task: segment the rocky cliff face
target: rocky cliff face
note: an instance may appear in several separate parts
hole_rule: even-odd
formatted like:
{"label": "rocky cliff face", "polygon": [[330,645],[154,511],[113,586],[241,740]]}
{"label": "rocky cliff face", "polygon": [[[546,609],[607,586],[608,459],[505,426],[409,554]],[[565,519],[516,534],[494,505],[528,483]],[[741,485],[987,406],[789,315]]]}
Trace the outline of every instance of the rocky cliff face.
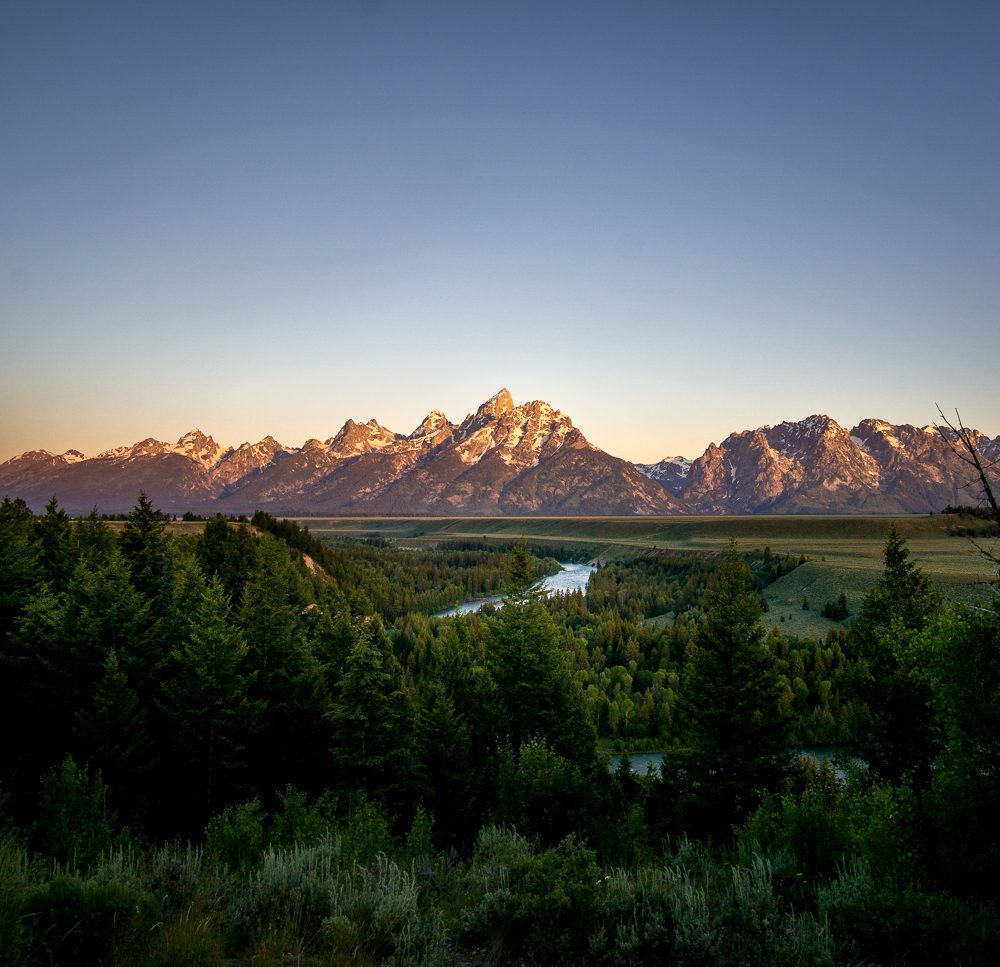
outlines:
{"label": "rocky cliff face", "polygon": [[[878,462],[881,469],[881,489],[886,499],[903,508],[918,510],[929,506],[937,510],[947,505],[976,503],[978,499],[978,484],[969,468],[956,456],[938,431],[932,426],[891,425],[882,420],[864,420],[851,431],[852,440],[865,452]],[[990,441],[980,433],[975,433],[976,444],[988,460],[1000,442],[1000,438]]]}
{"label": "rocky cliff face", "polygon": [[[271,438],[226,449],[197,429],[171,444],[149,439],[87,458],[75,450],[59,455],[33,450],[0,465],[0,493],[23,498],[38,511],[52,495],[71,513],[127,511],[142,488],[156,505],[169,512],[250,513],[261,507],[277,514],[598,515],[697,513],[923,513],[978,499],[972,471],[955,456],[933,427],[896,426],[868,419],[849,431],[825,415],[734,433],[693,461],[676,456],[651,465],[634,465],[593,447],[565,414],[538,399],[518,406],[504,388],[457,424],[434,410],[408,435],[389,431],[373,419],[361,424],[349,419],[334,436],[290,448]],[[987,461],[1000,457],[1000,440],[976,434],[977,445]]]}
{"label": "rocky cliff face", "polygon": [[[815,415],[801,421],[733,433],[719,446],[712,444],[682,478],[675,470],[680,458],[639,467],[652,478],[661,480],[691,513],[927,513],[951,504],[976,502],[976,487],[967,488],[974,475],[952,452],[934,427],[895,426],[878,420],[865,420],[850,432],[827,416]],[[1000,448],[1000,442],[976,434],[977,443],[987,458]]]}

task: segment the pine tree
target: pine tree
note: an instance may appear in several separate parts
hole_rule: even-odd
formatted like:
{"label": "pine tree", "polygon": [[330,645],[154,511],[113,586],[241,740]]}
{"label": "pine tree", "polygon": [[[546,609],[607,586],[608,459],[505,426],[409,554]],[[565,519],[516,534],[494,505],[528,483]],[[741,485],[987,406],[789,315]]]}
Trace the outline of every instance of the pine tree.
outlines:
{"label": "pine tree", "polygon": [[694,804],[709,829],[725,834],[732,823],[737,822],[756,806],[763,791],[776,789],[788,768],[789,719],[779,710],[780,687],[775,658],[766,646],[758,596],[748,588],[749,573],[732,541],[719,569],[717,589],[706,594],[704,616],[696,631],[696,651],[684,692],[684,704],[689,723],[687,737]]}
{"label": "pine tree", "polygon": [[40,552],[35,533],[33,514],[22,499],[12,501],[6,496],[0,500],[0,647],[14,627],[16,618],[21,612],[25,602],[42,575]]}
{"label": "pine tree", "polygon": [[523,542],[515,547],[508,562],[508,569],[505,593],[505,602],[514,604],[523,605],[539,596],[541,592],[533,588],[536,582],[534,561],[528,551],[526,546]]}
{"label": "pine tree", "polygon": [[203,587],[195,612],[190,615],[187,638],[174,649],[164,670],[161,705],[172,728],[171,740],[172,766],[161,778],[170,783],[163,792],[175,802],[178,812],[194,828],[201,827],[217,811],[245,791],[249,765],[245,749],[256,728],[261,709],[247,694],[253,677],[245,668],[247,648],[243,632],[231,622],[229,603],[221,583],[215,577]]}
{"label": "pine tree", "polygon": [[41,554],[41,562],[44,578],[57,587],[62,588],[68,580],[73,568],[72,527],[68,516],[64,510],[59,509],[55,495],[46,503],[45,512],[37,521],[37,531]]}
{"label": "pine tree", "polygon": [[410,778],[414,715],[413,703],[405,685],[404,673],[377,616],[370,616],[360,629],[347,657],[346,668],[329,714],[334,734],[334,743],[331,751],[343,785],[363,789],[371,796],[384,795],[399,799]]}
{"label": "pine tree", "polygon": [[288,784],[318,792],[327,776],[319,764],[325,760],[331,737],[327,718],[331,697],[322,667],[307,645],[302,612],[310,590],[283,544],[268,536],[260,545],[258,566],[245,579],[245,594],[239,617],[248,646],[247,667],[255,676],[251,694],[262,702],[262,716],[252,751],[257,781],[267,793]]}
{"label": "pine tree", "polygon": [[562,648],[557,627],[541,599],[531,588],[533,573],[526,551],[521,546],[512,556],[508,588],[503,607],[489,627],[488,666],[495,682],[510,744],[515,751],[529,738],[542,737],[557,754],[581,763],[592,761],[596,734],[587,714],[582,694],[572,678],[567,657]]}
{"label": "pine tree", "polygon": [[920,630],[941,607],[940,596],[933,589],[929,580],[910,558],[910,550],[894,524],[890,528],[884,548],[884,569],[874,587],[865,597],[860,609],[859,620],[853,627],[856,635],[869,636],[890,630],[892,626],[910,631]]}
{"label": "pine tree", "polygon": [[116,544],[115,538],[107,524],[98,517],[96,508],[92,508],[88,516],[78,523],[74,535],[80,556],[90,559],[102,560],[110,554],[111,550]]}
{"label": "pine tree", "polygon": [[166,546],[164,536],[166,517],[152,505],[144,491],[140,491],[136,505],[127,516],[119,541],[120,548],[130,566],[134,582],[138,590],[148,598],[155,598],[162,589],[161,582],[167,570]]}
{"label": "pine tree", "polygon": [[926,684],[910,674],[908,654],[918,635],[941,608],[940,597],[910,557],[910,553],[897,529],[892,525],[884,547],[884,571],[861,605],[859,619],[850,627],[846,646],[856,661],[847,686],[848,694],[865,708],[864,720],[859,726],[853,750],[880,777],[898,784],[906,775],[921,785],[929,784],[937,740],[930,705],[930,692]]}
{"label": "pine tree", "polygon": [[258,558],[258,542],[247,526],[233,526],[219,514],[205,523],[205,528],[197,543],[196,557],[205,576],[218,576],[226,590],[235,609],[239,609],[243,600],[244,585],[256,567]]}
{"label": "pine tree", "polygon": [[504,719],[496,683],[486,666],[485,653],[472,642],[467,621],[459,616],[446,623],[432,647],[432,665],[429,686],[439,683],[463,729],[468,732],[468,778],[472,796],[480,801],[469,808],[481,810],[481,792],[492,795],[496,753],[501,744],[508,741],[503,724]]}
{"label": "pine tree", "polygon": [[954,608],[936,617],[916,640],[911,654],[910,673],[926,683],[930,691],[930,705],[942,740],[933,771],[929,813],[936,827],[937,860],[950,886],[957,892],[980,891],[985,895],[995,893],[995,874],[1000,858],[1000,830],[996,821],[1000,811],[1000,661],[1000,598],[994,598],[993,608]]}
{"label": "pine tree", "polygon": [[432,811],[442,835],[450,846],[465,846],[474,834],[479,820],[475,803],[477,789],[472,764],[470,731],[463,717],[459,712],[440,681],[431,678],[421,689],[417,720],[416,745],[419,784],[422,799]]}
{"label": "pine tree", "polygon": [[116,649],[120,657],[133,664],[144,655],[143,641],[151,623],[149,604],[131,583],[129,569],[118,549],[113,549],[105,560],[81,559],[75,568],[67,588],[66,640],[73,643],[75,648],[88,650],[95,669],[102,664],[109,649]]}
{"label": "pine tree", "polygon": [[144,787],[149,771],[154,767],[153,754],[146,730],[146,713],[135,690],[131,687],[114,648],[107,652],[102,675],[97,682],[91,702],[77,710],[75,717],[74,730],[79,757],[101,773],[119,813],[125,820],[140,823],[143,817]]}
{"label": "pine tree", "polygon": [[68,751],[69,730],[77,687],[63,641],[65,596],[43,583],[24,603],[17,621],[17,628],[9,635],[0,652],[0,724],[9,740],[0,745],[0,776],[6,791],[13,794],[14,809],[22,809],[33,800],[40,772],[56,765]]}

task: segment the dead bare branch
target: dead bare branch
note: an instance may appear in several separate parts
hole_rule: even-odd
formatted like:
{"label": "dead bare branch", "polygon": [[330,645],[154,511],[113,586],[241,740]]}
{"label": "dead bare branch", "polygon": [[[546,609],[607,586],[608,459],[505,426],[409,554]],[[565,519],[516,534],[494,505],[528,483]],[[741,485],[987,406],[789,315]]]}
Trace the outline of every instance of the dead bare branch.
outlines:
{"label": "dead bare branch", "polygon": [[[979,454],[977,444],[971,430],[964,426],[958,409],[955,410],[957,427],[944,414],[939,404],[935,405],[946,428],[936,423],[935,428],[954,454],[965,463],[974,468],[978,476],[983,498],[987,502],[995,522],[1000,526],[1000,510],[989,479],[988,472],[998,461],[984,464]],[[987,555],[992,560],[996,560],[991,555]]]}

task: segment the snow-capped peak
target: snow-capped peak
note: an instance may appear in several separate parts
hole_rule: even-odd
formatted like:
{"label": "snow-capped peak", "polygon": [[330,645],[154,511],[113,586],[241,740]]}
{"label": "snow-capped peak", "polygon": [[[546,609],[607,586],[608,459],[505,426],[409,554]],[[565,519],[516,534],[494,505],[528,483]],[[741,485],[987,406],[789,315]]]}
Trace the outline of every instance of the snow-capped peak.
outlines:
{"label": "snow-capped peak", "polygon": [[813,432],[824,432],[832,421],[829,417],[823,414],[817,414],[807,418],[801,422],[803,429]]}
{"label": "snow-capped peak", "polygon": [[635,464],[636,469],[648,477],[659,482],[665,486],[669,484],[673,485],[675,489],[689,476],[693,463],[690,459],[681,456],[666,457],[656,464]]}
{"label": "snow-capped peak", "polygon": [[332,439],[326,440],[326,445],[331,454],[338,457],[349,457],[382,449],[399,439],[398,435],[384,428],[374,418],[361,425],[350,418]]}
{"label": "snow-capped peak", "polygon": [[493,453],[506,465],[524,468],[537,464],[543,453],[550,453],[561,447],[574,428],[570,419],[544,401],[536,400],[515,407],[508,391],[503,389],[479,408],[474,417],[468,418],[457,431],[456,438],[460,441],[456,451],[463,462],[470,465],[477,463],[488,453]]}
{"label": "snow-capped peak", "polygon": [[431,410],[417,428],[409,435],[409,439],[416,439],[430,435],[436,432],[449,424],[445,414],[437,410]]}
{"label": "snow-capped peak", "polygon": [[176,452],[188,457],[207,467],[214,467],[218,462],[228,451],[214,441],[211,437],[206,435],[196,428],[183,435],[175,444],[167,448],[169,452]]}

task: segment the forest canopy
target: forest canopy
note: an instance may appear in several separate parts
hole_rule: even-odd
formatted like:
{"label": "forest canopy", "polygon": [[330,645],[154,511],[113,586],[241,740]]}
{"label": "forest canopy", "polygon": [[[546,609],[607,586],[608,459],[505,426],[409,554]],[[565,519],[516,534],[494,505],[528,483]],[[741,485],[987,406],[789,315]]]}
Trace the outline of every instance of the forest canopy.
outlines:
{"label": "forest canopy", "polygon": [[[54,500],[36,517],[17,499],[0,501],[0,714],[8,741],[0,754],[0,950],[0,963],[276,963],[291,950],[301,963],[699,963],[982,962],[997,931],[1000,692],[998,607],[946,608],[894,529],[886,537],[883,573],[852,621],[832,620],[825,640],[800,639],[764,630],[760,591],[800,564],[796,558],[730,548],[721,556],[668,552],[617,559],[597,569],[585,592],[546,597],[534,585],[563,556],[558,549],[466,544],[415,552],[380,542],[321,542],[299,525],[260,514],[245,522],[214,518],[182,534],[142,494],[125,521],[71,520]],[[660,770],[637,776],[625,756],[614,771],[603,752],[615,745],[663,752]],[[481,593],[504,596],[495,608],[442,620],[433,612]],[[799,751],[815,744],[842,749],[841,766]]]}

